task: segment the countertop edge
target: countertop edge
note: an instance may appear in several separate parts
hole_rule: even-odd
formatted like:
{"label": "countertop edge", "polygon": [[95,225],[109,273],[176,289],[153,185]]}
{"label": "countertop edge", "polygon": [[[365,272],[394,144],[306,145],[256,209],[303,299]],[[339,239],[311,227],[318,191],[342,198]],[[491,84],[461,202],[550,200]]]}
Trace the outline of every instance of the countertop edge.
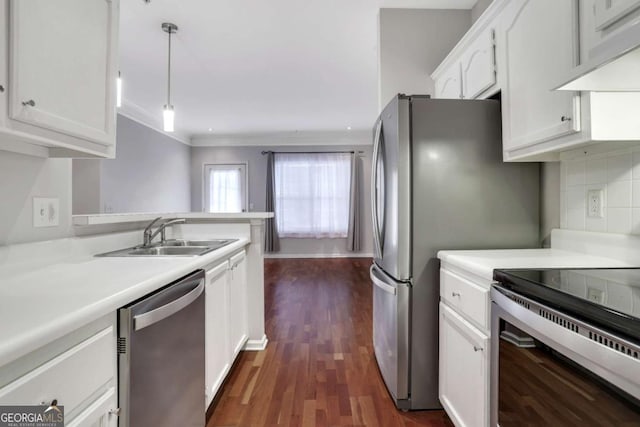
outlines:
{"label": "countertop edge", "polygon": [[195,271],[203,268],[244,248],[251,243],[248,238],[241,238],[236,242],[212,252],[201,256],[185,258],[185,262],[178,267],[173,267],[160,274],[156,274],[143,281],[131,285],[119,292],[56,318],[52,321],[48,321],[34,330],[13,336],[5,337],[0,341],[0,367],[10,363],[29,353],[38,349],[116,310],[121,307]]}

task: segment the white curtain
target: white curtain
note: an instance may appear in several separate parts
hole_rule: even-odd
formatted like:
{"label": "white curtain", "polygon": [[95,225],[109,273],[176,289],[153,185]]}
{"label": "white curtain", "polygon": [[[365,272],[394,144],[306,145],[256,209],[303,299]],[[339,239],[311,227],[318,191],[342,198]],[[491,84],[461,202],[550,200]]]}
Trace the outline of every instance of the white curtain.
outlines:
{"label": "white curtain", "polygon": [[275,153],[275,207],[278,233],[281,237],[347,238],[349,215],[351,154],[347,153],[297,153],[293,154]]}
{"label": "white curtain", "polygon": [[211,169],[209,177],[209,203],[208,212],[242,212],[241,190],[242,182],[241,170],[236,168],[231,169]]}

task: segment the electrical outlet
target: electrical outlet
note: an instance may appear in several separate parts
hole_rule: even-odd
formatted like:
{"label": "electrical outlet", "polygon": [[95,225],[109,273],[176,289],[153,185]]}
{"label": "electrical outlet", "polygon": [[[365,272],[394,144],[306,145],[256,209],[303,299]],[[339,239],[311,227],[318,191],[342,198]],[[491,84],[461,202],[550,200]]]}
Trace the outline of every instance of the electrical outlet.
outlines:
{"label": "electrical outlet", "polygon": [[587,295],[587,299],[590,301],[597,303],[604,303],[604,293],[602,290],[594,288],[588,288]]}
{"label": "electrical outlet", "polygon": [[45,198],[33,197],[33,227],[50,227],[59,225],[59,198]]}
{"label": "electrical outlet", "polygon": [[587,191],[587,216],[591,218],[604,218],[603,195],[603,189],[595,189]]}

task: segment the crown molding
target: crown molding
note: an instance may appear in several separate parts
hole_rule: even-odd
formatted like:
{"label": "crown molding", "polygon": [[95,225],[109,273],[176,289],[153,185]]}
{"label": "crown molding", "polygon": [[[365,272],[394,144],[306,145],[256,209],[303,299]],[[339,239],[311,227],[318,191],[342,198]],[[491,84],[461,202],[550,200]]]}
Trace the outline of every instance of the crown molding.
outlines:
{"label": "crown molding", "polygon": [[191,145],[195,147],[249,146],[311,146],[352,145],[372,145],[372,135],[370,130],[360,129],[362,130],[340,131],[305,131],[283,132],[240,134],[212,135],[197,135],[191,138]]}

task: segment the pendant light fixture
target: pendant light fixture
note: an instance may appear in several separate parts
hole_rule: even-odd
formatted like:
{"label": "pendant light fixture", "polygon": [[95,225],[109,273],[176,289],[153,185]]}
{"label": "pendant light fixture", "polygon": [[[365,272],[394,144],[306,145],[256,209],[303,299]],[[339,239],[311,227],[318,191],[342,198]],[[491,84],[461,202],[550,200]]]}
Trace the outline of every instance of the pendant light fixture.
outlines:
{"label": "pendant light fixture", "polygon": [[119,70],[118,75],[116,82],[116,107],[120,108],[122,105],[122,80],[120,71]]}
{"label": "pendant light fixture", "polygon": [[172,34],[177,32],[178,28],[174,23],[162,23],[162,30],[168,33],[168,56],[167,79],[167,103],[164,107],[163,114],[163,128],[165,132],[174,132],[174,125],[175,113],[173,105],[171,103],[171,38]]}

